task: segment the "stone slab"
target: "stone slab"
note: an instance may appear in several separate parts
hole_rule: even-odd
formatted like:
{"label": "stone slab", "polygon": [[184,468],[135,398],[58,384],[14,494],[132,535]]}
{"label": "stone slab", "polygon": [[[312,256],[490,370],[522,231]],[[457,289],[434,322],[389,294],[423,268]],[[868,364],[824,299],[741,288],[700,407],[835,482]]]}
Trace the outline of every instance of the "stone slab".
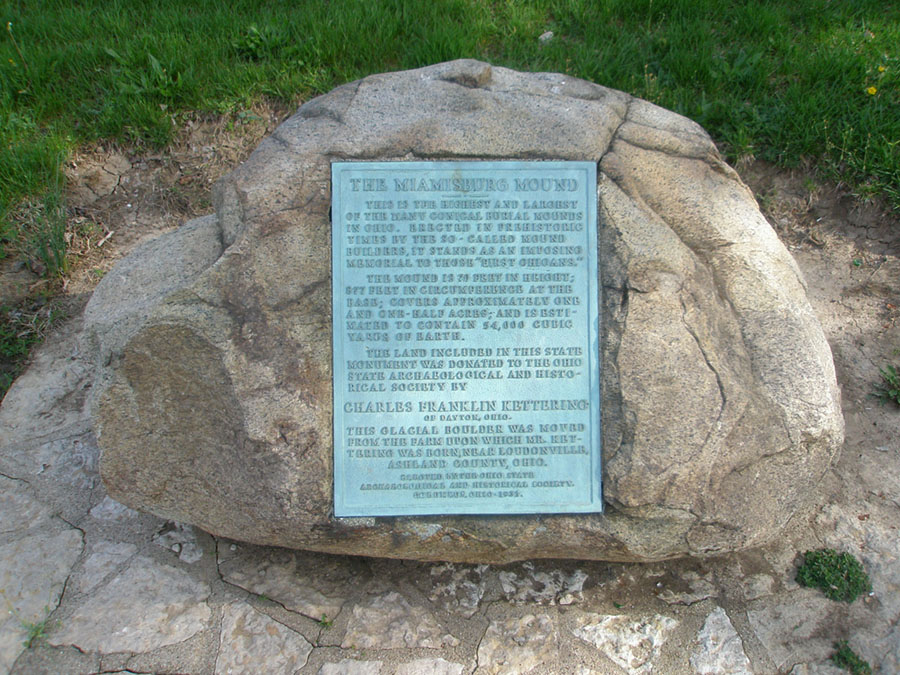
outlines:
{"label": "stone slab", "polygon": [[691,657],[690,662],[698,675],[752,675],[751,664],[744,651],[742,641],[724,609],[717,606],[708,616],[696,638],[697,646]]}
{"label": "stone slab", "polygon": [[246,603],[238,601],[231,603],[224,608],[223,622],[215,671],[216,675],[231,675],[259,673],[263,665],[268,672],[294,673],[305,666],[312,647],[303,636],[256,610]]}
{"label": "stone slab", "polygon": [[296,612],[316,621],[334,619],[341,611],[349,595],[367,581],[369,576],[364,567],[358,564],[345,564],[333,570],[331,560],[321,555],[275,549],[264,549],[253,547],[241,547],[237,553],[219,562],[219,571],[225,581],[255,594],[266,597],[282,605],[289,611]]}
{"label": "stone slab", "polygon": [[669,633],[677,627],[678,622],[672,618],[660,615],[639,619],[624,615],[587,615],[582,626],[573,631],[575,636],[593,645],[608,658],[627,672],[638,674],[651,672]]}
{"label": "stone slab", "polygon": [[69,574],[81,552],[83,546],[81,533],[73,528],[64,529],[48,521],[44,521],[44,527],[21,538],[0,545],[0,607],[0,673],[6,673],[24,649],[31,627],[45,622],[48,630],[55,625],[48,618],[60,601]]}
{"label": "stone slab", "polygon": [[557,662],[559,651],[559,639],[557,630],[551,617],[545,614],[534,615],[528,614],[521,617],[492,621],[488,627],[478,647],[477,656],[479,672],[488,673],[492,675],[515,675],[529,672],[542,664]]}
{"label": "stone slab", "polygon": [[59,630],[48,637],[52,645],[72,645],[82,650],[98,651],[106,654],[126,651],[142,653],[184,641],[206,628],[211,617],[211,610],[206,603],[210,590],[206,583],[193,578],[181,569],[159,564],[146,557],[137,557],[107,584],[92,593]]}
{"label": "stone slab", "polygon": [[383,595],[371,599],[366,606],[354,606],[341,647],[361,649],[370,648],[390,649],[407,648],[417,648],[438,649],[457,646],[460,642],[455,636],[444,632],[434,616],[421,607],[412,606],[408,600],[394,590]]}

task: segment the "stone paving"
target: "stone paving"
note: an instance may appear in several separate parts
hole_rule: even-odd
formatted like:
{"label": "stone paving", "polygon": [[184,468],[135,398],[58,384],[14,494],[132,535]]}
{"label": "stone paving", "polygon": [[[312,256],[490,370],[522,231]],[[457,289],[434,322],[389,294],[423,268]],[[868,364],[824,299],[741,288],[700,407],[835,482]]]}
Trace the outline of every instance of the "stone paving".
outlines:
{"label": "stone paving", "polygon": [[[501,567],[343,557],[246,545],[133,511],[106,496],[97,471],[97,449],[86,408],[92,374],[91,357],[81,344],[79,317],[74,317],[39,350],[31,367],[14,385],[0,409],[0,587],[4,609],[0,623],[0,673],[315,673],[319,674],[706,673],[839,673],[829,659],[835,640],[844,639],[880,673],[900,673],[900,543],[900,413],[867,397],[879,367],[900,344],[897,332],[883,329],[882,298],[853,291],[859,284],[845,249],[835,246],[826,251],[796,252],[810,284],[811,297],[830,338],[843,387],[847,440],[841,461],[823,483],[821,505],[795,518],[783,537],[767,547],[707,560],[681,560],[646,565],[560,560],[523,562]],[[826,545],[851,552],[861,558],[873,580],[874,593],[851,604],[834,602],[793,582],[801,551]],[[900,279],[896,257],[876,270],[887,279]]]}

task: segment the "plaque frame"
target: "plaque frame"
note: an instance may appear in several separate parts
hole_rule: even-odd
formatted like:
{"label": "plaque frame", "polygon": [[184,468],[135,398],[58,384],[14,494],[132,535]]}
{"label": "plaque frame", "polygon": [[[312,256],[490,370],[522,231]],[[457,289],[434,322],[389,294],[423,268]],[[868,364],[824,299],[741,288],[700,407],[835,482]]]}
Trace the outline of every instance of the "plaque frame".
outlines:
{"label": "plaque frame", "polygon": [[[601,291],[597,250],[597,206],[596,163],[565,161],[463,161],[414,162],[396,161],[392,162],[344,161],[332,163],[332,302],[333,367],[334,511],[336,517],[519,514],[556,513],[598,513],[603,511],[602,486],[602,456],[600,378],[600,313]],[[509,186],[540,184],[542,178],[550,187],[578,179],[577,199],[550,199],[554,195],[547,190],[538,189],[541,199],[530,199],[534,203],[573,203],[583,207],[582,230],[574,241],[585,248],[583,258],[573,279],[580,279],[586,287],[571,295],[582,301],[579,332],[581,344],[564,348],[582,355],[585,369],[572,378],[579,380],[579,396],[538,399],[517,399],[508,397],[498,401],[502,415],[510,411],[522,414],[498,421],[475,419],[480,413],[463,413],[462,417],[472,417],[472,428],[501,428],[507,433],[496,433],[495,437],[513,437],[510,428],[528,429],[524,420],[534,418],[533,434],[520,433],[519,445],[505,448],[510,453],[541,450],[558,453],[551,456],[558,465],[552,479],[542,480],[535,478],[535,472],[512,465],[512,461],[541,460],[542,456],[488,455],[483,459],[469,454],[453,456],[439,453],[452,450],[474,452],[480,449],[419,446],[414,450],[411,446],[384,447],[381,442],[413,441],[395,435],[394,430],[428,431],[435,428],[466,428],[465,424],[449,424],[447,419],[433,424],[419,408],[425,401],[429,406],[438,401],[447,406],[453,401],[396,394],[383,397],[384,391],[366,392],[365,396],[351,396],[348,390],[350,365],[363,362],[361,354],[377,353],[383,356],[367,360],[393,365],[409,361],[390,355],[408,353],[409,349],[424,350],[430,356],[437,349],[454,349],[446,344],[463,345],[460,349],[493,349],[499,349],[495,340],[472,341],[467,338],[479,329],[470,329],[462,341],[453,339],[423,346],[417,339],[402,347],[393,339],[397,332],[390,328],[392,320],[381,321],[366,313],[366,309],[383,313],[389,309],[384,301],[391,296],[368,296],[374,289],[381,293],[394,293],[393,286],[404,287],[403,282],[376,284],[361,280],[403,278],[408,274],[455,275],[433,269],[423,270],[414,266],[382,269],[376,266],[348,272],[349,260],[369,264],[368,253],[361,253],[357,261],[350,251],[374,251],[371,256],[382,256],[382,261],[413,262],[411,246],[406,246],[406,254],[397,253],[401,246],[392,246],[394,235],[401,233],[409,239],[415,231],[409,221],[389,220],[404,212],[399,203],[435,203],[434,210],[424,209],[421,224],[427,225],[427,217],[440,212],[436,204],[469,204],[469,217],[475,218],[472,206],[476,201],[489,203],[502,196],[498,202],[530,204],[521,193],[511,190]],[[563,405],[565,401],[587,402],[587,408],[559,412],[575,412],[575,416],[563,417],[558,426],[576,429],[583,425],[582,437],[587,449],[587,461],[570,461],[561,455],[578,446],[580,441],[572,440],[570,445],[548,443],[547,438],[575,437],[578,433],[564,434],[537,433],[538,429],[551,429],[554,423],[537,421],[546,410],[514,410],[520,404]],[[494,496],[512,491],[503,487],[476,489],[473,484],[498,485],[517,484],[530,483],[531,488],[523,488],[527,497]],[[375,345],[361,338],[362,346],[350,342],[360,335],[384,335],[386,330],[391,337]],[[366,465],[396,462],[411,468],[404,470],[382,468],[379,474]],[[503,465],[457,468],[456,463],[469,461],[498,462],[505,459]],[[359,315],[372,320],[351,322],[374,328],[370,331],[350,331],[351,317]],[[568,490],[564,499],[552,494],[544,500],[534,496],[548,489]],[[349,301],[353,293],[362,293],[363,306],[355,313]],[[553,335],[541,335],[540,350],[553,350]],[[455,494],[461,492],[463,496],[430,499],[412,498],[423,494]],[[505,190],[475,189],[488,184],[488,179],[493,179],[495,187],[503,179]],[[524,241],[523,233],[510,222],[509,231],[515,241]],[[523,269],[538,274],[546,273],[538,269],[518,267],[508,273],[527,276]],[[371,474],[370,482],[360,482],[361,465]],[[415,178],[428,175],[422,191],[417,190]],[[568,483],[561,487],[533,487],[542,483]],[[404,186],[412,188],[408,199],[400,200],[396,195],[405,193]],[[484,266],[489,258],[476,254],[474,262]],[[381,217],[383,211],[388,220],[364,221],[360,217]],[[522,265],[525,247],[518,243],[519,254],[515,256]],[[382,377],[398,375],[385,367],[380,370]],[[573,298],[555,296],[552,301],[574,302]],[[488,477],[453,480],[447,476],[463,476]],[[429,461],[444,460],[445,466],[435,468]],[[490,272],[488,267],[483,274],[508,274],[506,268],[499,272]],[[491,207],[483,206],[479,215],[486,215]],[[423,235],[441,234],[425,229],[421,231]],[[485,397],[471,400],[484,406]],[[467,178],[473,180],[471,190],[464,182]],[[391,429],[391,434],[378,434],[382,429]],[[487,438],[490,434],[476,433],[475,437]],[[569,244],[572,237],[567,234],[562,240]],[[368,493],[365,499],[357,498],[364,490]],[[350,440],[351,431],[362,433]],[[425,456],[416,453],[433,452],[438,454]],[[354,378],[372,374],[353,373]],[[544,440],[534,440],[534,446],[527,443],[528,438]],[[556,250],[548,246],[531,249]],[[501,446],[493,448],[494,453],[505,449]],[[491,497],[478,497],[483,493],[492,493]],[[447,391],[440,391],[441,397],[447,398]],[[439,474],[444,476],[443,480],[432,479]],[[352,213],[357,219],[353,230]],[[347,241],[360,241],[355,247]],[[463,483],[465,488],[450,489]],[[408,205],[409,213],[418,212]],[[364,444],[350,447],[351,442]],[[445,433],[444,438],[457,438]],[[516,478],[531,473],[529,478]],[[557,197],[573,197],[569,193]],[[542,362],[543,356],[532,360]],[[427,432],[422,440],[429,441]],[[501,349],[516,349],[507,345]],[[445,182],[430,183],[432,179]],[[519,339],[515,344],[528,342]],[[440,189],[446,185],[453,189]]]}

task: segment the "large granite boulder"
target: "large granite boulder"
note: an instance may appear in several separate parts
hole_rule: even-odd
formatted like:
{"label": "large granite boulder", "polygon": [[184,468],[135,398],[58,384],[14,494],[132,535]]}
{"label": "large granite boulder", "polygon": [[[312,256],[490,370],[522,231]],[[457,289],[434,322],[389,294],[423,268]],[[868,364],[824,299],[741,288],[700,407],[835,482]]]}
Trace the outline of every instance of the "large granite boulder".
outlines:
{"label": "large granite boulder", "polygon": [[[843,427],[830,349],[808,302],[800,272],[734,171],[722,161],[707,134],[697,124],[640,99],[565,75],[521,73],[466,59],[411,71],[376,75],[345,85],[304,105],[215,189],[215,215],[197,219],[135,251],[102,281],[85,314],[101,367],[92,407],[101,452],[101,475],[111,496],[123,503],[227,537],[258,543],[338,553],[495,563],[540,556],[640,561],[719,553],[765,543],[805,504],[816,498],[817,484],[841,447]],[[358,518],[332,517],[332,375],[331,371],[330,162],[341,159],[419,160],[425,159],[583,159],[597,162],[602,313],[602,391],[606,513],[593,515]]]}

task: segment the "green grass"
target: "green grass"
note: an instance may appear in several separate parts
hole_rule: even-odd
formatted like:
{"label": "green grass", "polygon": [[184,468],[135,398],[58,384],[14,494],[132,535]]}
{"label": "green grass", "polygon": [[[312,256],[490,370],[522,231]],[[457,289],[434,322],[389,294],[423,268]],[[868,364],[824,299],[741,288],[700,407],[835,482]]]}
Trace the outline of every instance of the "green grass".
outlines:
{"label": "green grass", "polygon": [[[0,205],[5,209],[53,185],[60,152],[82,142],[106,137],[159,146],[167,143],[185,110],[234,111],[263,96],[294,102],[373,72],[420,66],[456,57],[476,57],[519,69],[563,71],[642,96],[691,117],[707,127],[734,159],[750,154],[790,166],[808,158],[866,194],[883,194],[900,207],[900,11],[897,4],[871,1],[840,3],[821,0],[746,3],[712,0],[385,0],[247,2],[102,0],[6,0],[0,3],[5,34],[0,42],[0,127],[3,137],[0,159]],[[536,38],[548,29],[555,38],[544,44]]]}
{"label": "green grass", "polygon": [[851,602],[860,595],[871,591],[872,587],[870,579],[859,561],[849,553],[838,553],[831,548],[804,552],[804,561],[797,571],[796,581],[803,586],[821,589],[829,599],[840,601]]}
{"label": "green grass", "polygon": [[25,630],[27,634],[25,639],[22,644],[26,649],[30,649],[36,643],[45,638],[49,627],[49,609],[45,607],[45,613],[47,613],[44,619],[34,622],[22,622],[22,626]]}
{"label": "green grass", "polygon": [[25,639],[21,644],[28,650],[37,643],[45,638],[50,627],[50,617],[51,611],[48,605],[43,608],[43,618],[33,622],[25,620],[19,613],[6,596],[2,588],[0,590],[0,595],[2,595],[7,607],[7,611],[17,620],[20,626],[26,633]]}
{"label": "green grass", "polygon": [[836,652],[832,654],[831,659],[837,666],[852,673],[852,675],[871,675],[872,671],[870,664],[857,655],[850,647],[846,640],[841,640],[834,644]]}
{"label": "green grass", "polygon": [[0,401],[4,396],[12,383],[22,370],[32,347],[39,343],[56,322],[62,318],[61,314],[51,303],[38,307],[26,303],[17,308],[0,307]]}
{"label": "green grass", "polygon": [[879,398],[882,404],[891,401],[900,406],[900,367],[889,364],[880,370],[880,374],[883,382],[876,387],[874,395]]}

